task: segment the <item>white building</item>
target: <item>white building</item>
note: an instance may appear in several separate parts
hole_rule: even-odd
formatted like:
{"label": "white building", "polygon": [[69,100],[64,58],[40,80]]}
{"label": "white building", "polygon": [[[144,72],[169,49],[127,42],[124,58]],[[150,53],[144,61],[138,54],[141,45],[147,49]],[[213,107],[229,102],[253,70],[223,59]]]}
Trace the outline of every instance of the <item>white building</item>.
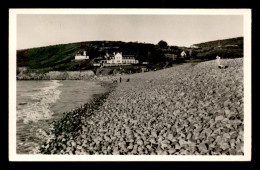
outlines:
{"label": "white building", "polygon": [[182,57],[186,57],[186,55],[185,51],[182,51],[181,55]]}
{"label": "white building", "polygon": [[114,56],[110,57],[110,59],[106,60],[105,59],[105,63],[114,64],[137,64],[140,62],[134,58],[134,55],[124,55],[123,57],[122,53],[121,51],[121,53],[117,53],[115,54],[114,52]]}
{"label": "white building", "polygon": [[75,60],[84,60],[89,59],[89,56],[86,55],[86,51],[82,51],[84,52],[78,52],[75,57]]}

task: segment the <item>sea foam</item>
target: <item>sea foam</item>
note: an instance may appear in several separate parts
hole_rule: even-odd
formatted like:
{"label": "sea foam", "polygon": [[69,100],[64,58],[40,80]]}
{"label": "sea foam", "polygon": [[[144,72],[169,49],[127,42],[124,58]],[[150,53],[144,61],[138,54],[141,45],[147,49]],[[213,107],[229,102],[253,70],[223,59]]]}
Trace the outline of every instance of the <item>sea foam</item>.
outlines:
{"label": "sea foam", "polygon": [[30,122],[31,121],[36,122],[40,120],[49,119],[50,119],[53,114],[53,113],[50,108],[52,105],[53,104],[58,100],[61,93],[61,90],[58,89],[59,86],[63,86],[62,85],[59,80],[52,80],[49,86],[45,87],[41,89],[37,92],[32,95],[31,98],[37,102],[29,103],[25,106],[24,106],[22,110],[17,110],[19,116],[20,115],[22,118],[24,123],[26,124]]}

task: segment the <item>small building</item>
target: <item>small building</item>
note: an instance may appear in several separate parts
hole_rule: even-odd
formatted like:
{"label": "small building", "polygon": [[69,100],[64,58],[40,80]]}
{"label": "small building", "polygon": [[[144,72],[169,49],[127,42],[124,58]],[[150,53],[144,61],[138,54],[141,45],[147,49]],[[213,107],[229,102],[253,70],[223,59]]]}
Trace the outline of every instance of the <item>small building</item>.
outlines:
{"label": "small building", "polygon": [[185,51],[182,51],[181,53],[181,57],[186,57],[186,55]]}
{"label": "small building", "polygon": [[115,52],[112,54],[108,54],[107,52],[103,59],[98,60],[94,63],[97,63],[92,65],[95,66],[116,66],[125,65],[138,64],[139,62],[139,61],[135,59],[134,55],[123,55],[122,52],[118,52],[116,53]]}
{"label": "small building", "polygon": [[75,60],[84,60],[89,59],[89,56],[86,55],[86,51],[82,51],[84,52],[78,52],[75,57]]}

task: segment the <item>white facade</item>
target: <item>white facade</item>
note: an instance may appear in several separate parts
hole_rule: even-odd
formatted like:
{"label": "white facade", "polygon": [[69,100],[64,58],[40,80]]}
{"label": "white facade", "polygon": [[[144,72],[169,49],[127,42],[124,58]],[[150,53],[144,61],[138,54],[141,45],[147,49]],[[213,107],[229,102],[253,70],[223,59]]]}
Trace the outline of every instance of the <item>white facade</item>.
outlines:
{"label": "white facade", "polygon": [[75,60],[82,60],[89,59],[89,56],[75,56]]}
{"label": "white facade", "polygon": [[83,54],[78,53],[75,57],[75,60],[84,60],[89,59],[89,56],[86,55],[86,51],[83,51]]}
{"label": "white facade", "polygon": [[138,64],[139,62],[137,59],[136,61],[134,57],[124,57],[123,58],[122,53],[117,53],[113,55],[115,56],[113,57],[109,60],[107,60],[107,63],[112,64]]}
{"label": "white facade", "polygon": [[122,63],[123,57],[122,58],[122,53],[117,53],[114,57],[114,62],[117,63]]}
{"label": "white facade", "polygon": [[182,57],[186,57],[186,54],[184,50],[181,54]]}

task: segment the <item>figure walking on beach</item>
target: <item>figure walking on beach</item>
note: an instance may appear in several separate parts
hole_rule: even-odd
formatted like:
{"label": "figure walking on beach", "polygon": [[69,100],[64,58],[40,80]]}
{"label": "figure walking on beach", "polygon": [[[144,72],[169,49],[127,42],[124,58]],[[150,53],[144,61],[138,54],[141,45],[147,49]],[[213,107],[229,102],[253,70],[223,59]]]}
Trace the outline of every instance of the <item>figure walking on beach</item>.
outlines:
{"label": "figure walking on beach", "polygon": [[120,84],[122,80],[122,79],[120,76]]}

